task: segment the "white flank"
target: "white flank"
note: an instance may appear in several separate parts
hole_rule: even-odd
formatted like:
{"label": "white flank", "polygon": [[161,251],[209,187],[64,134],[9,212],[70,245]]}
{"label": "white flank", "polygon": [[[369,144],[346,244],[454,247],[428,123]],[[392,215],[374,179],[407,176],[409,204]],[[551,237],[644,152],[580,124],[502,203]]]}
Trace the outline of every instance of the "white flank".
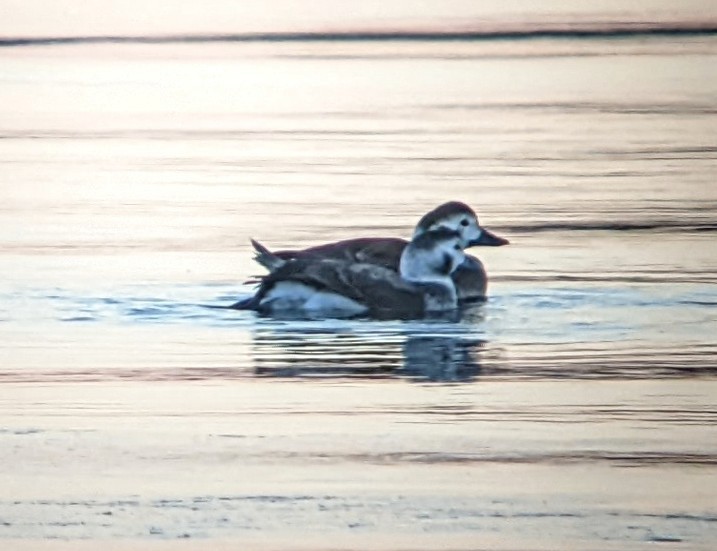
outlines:
{"label": "white flank", "polygon": [[287,281],[277,283],[264,298],[261,303],[261,307],[267,307],[273,311],[303,311],[311,313],[323,312],[351,316],[363,313],[367,311],[366,307],[351,299],[334,293],[320,291],[301,283]]}

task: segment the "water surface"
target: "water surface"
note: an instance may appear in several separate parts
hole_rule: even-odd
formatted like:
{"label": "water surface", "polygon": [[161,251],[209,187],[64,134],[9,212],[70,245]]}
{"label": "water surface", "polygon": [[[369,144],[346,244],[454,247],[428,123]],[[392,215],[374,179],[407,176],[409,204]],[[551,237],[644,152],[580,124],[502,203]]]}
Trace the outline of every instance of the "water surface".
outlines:
{"label": "water surface", "polygon": [[[0,150],[2,202],[0,208],[1,460],[0,538],[67,541],[126,538],[171,542],[189,539],[261,543],[273,548],[325,544],[309,536],[327,532],[337,547],[553,547],[637,549],[654,544],[708,548],[717,535],[715,421],[717,335],[716,174],[717,43],[712,31],[614,34],[624,27],[612,25],[613,36],[490,37],[454,39],[291,39],[252,41],[49,43],[0,47]],[[476,251],[491,273],[489,302],[467,308],[459,321],[277,320],[207,306],[227,305],[253,291],[246,282],[261,271],[251,260],[249,236],[273,247],[299,247],[361,235],[407,236],[424,212],[453,198],[473,205],[485,227],[511,240],[511,246]]]}

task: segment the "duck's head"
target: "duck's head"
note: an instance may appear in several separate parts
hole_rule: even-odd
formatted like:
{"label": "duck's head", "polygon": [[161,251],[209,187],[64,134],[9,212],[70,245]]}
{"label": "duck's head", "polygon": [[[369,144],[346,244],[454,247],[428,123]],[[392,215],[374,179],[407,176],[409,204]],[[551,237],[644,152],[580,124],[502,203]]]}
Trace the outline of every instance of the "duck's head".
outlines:
{"label": "duck's head", "polygon": [[459,233],[462,249],[474,246],[498,246],[507,245],[509,241],[494,234],[481,226],[474,211],[464,203],[456,201],[450,201],[439,206],[422,217],[419,221],[414,231],[414,238],[422,234],[442,228],[448,229]]}
{"label": "duck's head", "polygon": [[452,287],[451,273],[465,261],[461,233],[442,227],[416,235],[402,253],[400,263],[400,274],[404,279],[415,282],[432,282],[450,285]]}

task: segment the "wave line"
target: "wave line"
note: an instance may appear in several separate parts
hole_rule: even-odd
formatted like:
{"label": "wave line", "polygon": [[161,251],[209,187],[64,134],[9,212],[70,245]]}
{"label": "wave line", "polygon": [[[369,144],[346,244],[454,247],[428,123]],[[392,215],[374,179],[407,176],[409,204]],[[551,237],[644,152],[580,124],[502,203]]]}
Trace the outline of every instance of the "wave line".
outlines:
{"label": "wave line", "polygon": [[608,39],[642,37],[709,36],[717,35],[717,24],[679,24],[646,26],[637,24],[609,26],[600,28],[590,27],[556,27],[552,28],[470,31],[389,31],[283,32],[208,34],[132,35],[17,37],[0,38],[0,47],[8,47],[116,43],[169,44],[173,43],[298,42],[418,42],[503,41],[546,39]]}
{"label": "wave line", "polygon": [[659,222],[648,221],[644,222],[601,222],[549,223],[530,225],[506,225],[495,228],[505,232],[520,233],[555,232],[592,231],[627,232],[644,231],[682,232],[691,233],[706,233],[717,232],[717,224],[709,222],[659,221]]}

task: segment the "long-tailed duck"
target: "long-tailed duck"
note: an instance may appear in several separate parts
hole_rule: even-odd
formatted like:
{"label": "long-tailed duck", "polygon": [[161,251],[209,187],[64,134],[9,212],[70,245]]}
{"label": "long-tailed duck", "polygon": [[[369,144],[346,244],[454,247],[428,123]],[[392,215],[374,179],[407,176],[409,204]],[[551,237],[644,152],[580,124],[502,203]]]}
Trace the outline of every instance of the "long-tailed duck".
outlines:
{"label": "long-tailed duck", "polygon": [[[301,250],[283,250],[270,252],[253,241],[257,253],[255,259],[269,270],[275,269],[275,262],[271,259],[333,259],[356,263],[374,264],[398,272],[401,256],[408,243],[406,239],[385,237],[371,238],[373,237],[351,239],[320,245]],[[475,212],[466,203],[451,201],[439,206],[422,217],[417,224],[413,234],[414,238],[442,227],[460,233],[460,244],[462,248],[477,246],[500,246],[508,244],[508,240],[498,236],[480,226]],[[460,301],[484,300],[486,296],[488,277],[485,268],[480,260],[473,256],[467,255],[465,261],[453,272],[452,276]]]}
{"label": "long-tailed duck", "polygon": [[399,260],[399,272],[378,264],[360,261],[303,255],[284,260],[263,249],[272,271],[263,278],[255,295],[233,305],[234,309],[248,309],[270,314],[289,314],[294,313],[335,317],[348,317],[364,315],[375,317],[422,317],[432,312],[444,312],[457,309],[458,301],[455,285],[450,274],[465,261],[461,233],[445,228],[419,233],[404,247]]}

